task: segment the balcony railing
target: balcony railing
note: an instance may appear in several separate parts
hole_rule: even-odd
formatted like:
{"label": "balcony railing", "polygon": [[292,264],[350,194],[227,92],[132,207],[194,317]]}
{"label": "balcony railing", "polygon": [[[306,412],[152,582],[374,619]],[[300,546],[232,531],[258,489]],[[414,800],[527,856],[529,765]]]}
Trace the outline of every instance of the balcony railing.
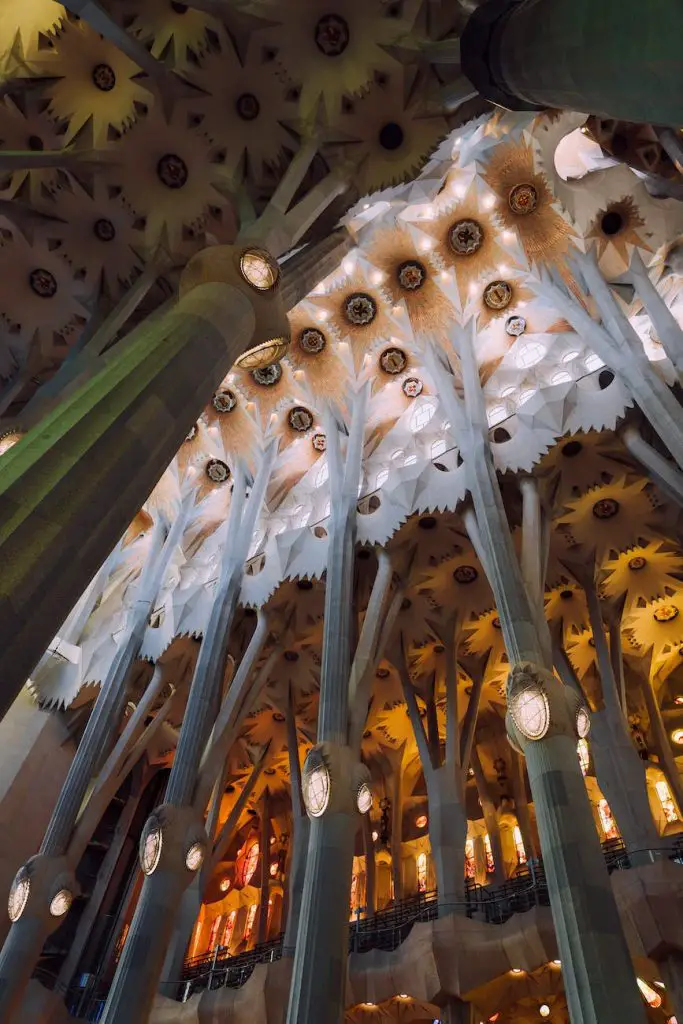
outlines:
{"label": "balcony railing", "polygon": [[[433,920],[440,914],[455,912],[492,924],[503,924],[515,914],[550,904],[545,874],[541,860],[530,860],[514,877],[497,886],[468,885],[463,902],[439,906],[437,891],[419,893],[369,916],[352,921],[349,930],[349,952],[361,954],[374,949],[391,951],[401,945],[416,923]],[[275,962],[283,956],[283,934],[234,957],[221,947],[187,961],[181,980],[163,984],[163,990],[169,997],[184,1001],[199,990],[226,987],[237,988],[245,984],[258,964]],[[611,840],[602,844],[609,873],[661,860],[669,860],[683,865],[683,834],[660,848],[628,852],[622,840]],[[84,999],[75,993],[71,1002],[73,1018],[96,1023],[101,1017],[106,996],[95,979],[89,998]]]}

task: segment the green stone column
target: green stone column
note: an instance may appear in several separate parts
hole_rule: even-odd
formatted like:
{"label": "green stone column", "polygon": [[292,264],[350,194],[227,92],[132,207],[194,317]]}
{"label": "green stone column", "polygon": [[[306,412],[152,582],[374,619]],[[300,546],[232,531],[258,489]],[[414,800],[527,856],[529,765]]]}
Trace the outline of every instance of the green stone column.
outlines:
{"label": "green stone column", "polygon": [[509,109],[559,108],[570,109],[633,122],[672,126],[683,125],[683,4],[676,0],[555,0],[489,0],[477,9],[465,27],[461,42],[462,70],[483,96]]}
{"label": "green stone column", "polygon": [[287,322],[279,296],[250,285],[240,271],[240,258],[246,247],[214,247],[195,256],[184,272],[179,300],[171,310],[123,343],[107,364],[16,444],[0,461],[0,716],[5,713],[70,610],[152,490],[212,394],[238,356],[253,345],[288,333]]}

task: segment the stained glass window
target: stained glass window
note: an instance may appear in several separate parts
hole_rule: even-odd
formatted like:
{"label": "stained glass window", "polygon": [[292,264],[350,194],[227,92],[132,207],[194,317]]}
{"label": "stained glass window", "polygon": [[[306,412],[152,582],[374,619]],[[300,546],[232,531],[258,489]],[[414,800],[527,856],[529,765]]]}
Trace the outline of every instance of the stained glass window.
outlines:
{"label": "stained glass window", "polygon": [[527,863],[527,857],[520,828],[518,825],[513,828],[513,837],[517,854],[518,862],[519,865],[523,865]]}
{"label": "stained glass window", "polygon": [[258,840],[254,838],[242,850],[238,858],[237,868],[239,881],[242,886],[249,884],[255,872],[258,862],[260,850]]}
{"label": "stained glass window", "polygon": [[590,754],[587,740],[584,738],[578,740],[577,748],[577,752],[582,774],[586,777],[590,763]]}
{"label": "stained glass window", "polygon": [[614,839],[619,837],[619,833],[608,803],[605,799],[601,799],[598,804],[598,811],[605,839]]}
{"label": "stained glass window", "polygon": [[489,833],[484,834],[484,843],[486,859],[486,867],[487,873],[492,873],[495,871],[495,867],[491,844]]}
{"label": "stained glass window", "polygon": [[209,951],[216,949],[219,943],[219,938],[222,922],[223,924],[224,919],[223,915],[219,915],[214,920],[211,927],[209,942]]}
{"label": "stained glass window", "polygon": [[237,915],[237,911],[233,910],[228,916],[222,938],[221,945],[229,949],[231,944],[236,922]]}
{"label": "stained glass window", "polygon": [[475,865],[474,842],[473,838],[467,836],[465,847],[465,877],[469,879],[474,879],[475,875]]}
{"label": "stained glass window", "polygon": [[244,939],[248,940],[251,936],[256,915],[258,904],[252,904],[249,908],[245,925],[244,935]]}
{"label": "stained glass window", "polygon": [[417,878],[417,886],[419,892],[426,892],[427,888],[427,856],[425,852],[421,852],[416,858]]}
{"label": "stained glass window", "polygon": [[656,782],[655,787],[660,802],[667,822],[673,822],[679,820],[678,814],[668,783],[663,779]]}
{"label": "stained glass window", "polygon": [[358,891],[358,873],[354,872],[352,877],[350,899],[350,907],[352,914],[353,914],[357,907]]}

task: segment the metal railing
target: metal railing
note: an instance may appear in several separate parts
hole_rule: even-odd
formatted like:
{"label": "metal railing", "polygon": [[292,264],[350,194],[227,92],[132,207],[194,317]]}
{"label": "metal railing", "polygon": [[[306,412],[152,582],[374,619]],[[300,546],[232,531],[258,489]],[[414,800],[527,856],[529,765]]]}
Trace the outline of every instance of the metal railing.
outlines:
{"label": "metal railing", "polygon": [[[541,860],[529,860],[512,878],[497,886],[468,884],[463,901],[441,905],[435,890],[414,895],[367,917],[358,916],[349,926],[349,952],[361,954],[374,949],[392,951],[402,944],[416,923],[434,920],[441,914],[457,913],[493,924],[503,924],[515,914],[526,912],[534,907],[550,905],[547,883]],[[284,934],[233,957],[223,946],[187,961],[181,979],[162,985],[166,995],[184,1002],[197,992],[206,989],[212,990],[224,987],[237,988],[245,984],[258,964],[273,962],[282,958]],[[622,840],[610,840],[602,844],[608,871],[623,870],[667,859],[683,866],[683,834],[660,848],[628,851]],[[95,978],[89,977],[90,998],[83,998],[71,1000],[70,1010],[74,1018],[96,1023],[100,1020],[106,998]]]}

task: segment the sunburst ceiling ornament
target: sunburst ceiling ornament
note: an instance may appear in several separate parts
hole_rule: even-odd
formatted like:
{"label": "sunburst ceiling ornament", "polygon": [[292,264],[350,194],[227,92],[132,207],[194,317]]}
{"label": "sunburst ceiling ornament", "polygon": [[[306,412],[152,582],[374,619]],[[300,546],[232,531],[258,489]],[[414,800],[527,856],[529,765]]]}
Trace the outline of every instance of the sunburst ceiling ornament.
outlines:
{"label": "sunburst ceiling ornament", "polygon": [[517,232],[529,263],[545,260],[553,262],[563,257],[568,251],[573,232],[568,220],[560,213],[546,177],[535,169],[534,151],[529,141],[501,144],[490,151],[491,155],[484,172],[484,179],[500,201],[496,210],[504,229]]}
{"label": "sunburst ceiling ornament", "polygon": [[568,512],[560,517],[559,524],[569,529],[573,541],[595,551],[600,564],[608,553],[628,550],[637,544],[638,536],[649,533],[656,518],[646,491],[647,481],[642,478],[629,484],[623,476],[611,483],[589,490],[581,497],[567,503]]}
{"label": "sunburst ceiling ornament", "polygon": [[488,284],[485,288],[483,294],[483,299],[487,307],[496,313],[505,309],[510,305],[513,295],[512,287],[506,282],[502,280],[497,280]]}
{"label": "sunburst ceiling ornament", "polygon": [[683,616],[680,611],[683,606],[680,591],[649,603],[641,602],[632,606],[623,623],[625,631],[630,634],[637,645],[644,651],[652,649],[652,671],[656,672],[662,662],[666,661],[683,643]]}
{"label": "sunburst ceiling ornament", "polygon": [[471,219],[460,219],[453,223],[448,232],[448,243],[456,256],[472,256],[481,249],[484,239],[484,232],[479,222]]}
{"label": "sunburst ceiling ornament", "polygon": [[432,220],[418,222],[420,229],[433,239],[435,243],[430,254],[440,269],[451,268],[455,269],[456,281],[461,297],[466,296],[480,279],[493,273],[504,259],[504,250],[499,246],[500,231],[491,219],[490,212],[481,207],[478,195],[473,185],[465,186],[453,179],[447,186],[439,211]]}
{"label": "sunburst ceiling ornament", "polygon": [[211,16],[184,3],[170,3],[166,0],[124,0],[117,13],[129,32],[147,45],[154,58],[161,59],[169,53],[174,67],[184,69],[193,66],[192,57],[202,56],[208,48],[210,30],[216,37],[220,32],[220,23]]}
{"label": "sunburst ceiling ornament", "polygon": [[382,370],[386,373],[392,375],[400,374],[407,367],[407,357],[404,351],[395,347],[391,347],[383,351],[380,356],[379,363]]}
{"label": "sunburst ceiling ornament", "polygon": [[109,129],[123,133],[137,118],[139,109],[152,103],[152,96],[136,77],[140,75],[140,68],[111,43],[92,30],[86,22],[82,20],[77,22],[67,22],[55,41],[53,49],[41,57],[40,72],[56,79],[46,87],[50,114],[58,120],[68,122],[68,129],[64,138],[65,144],[75,138],[89,122],[92,127],[92,142],[97,149],[107,144]]}
{"label": "sunburst ceiling ornament", "polygon": [[307,327],[300,332],[298,339],[298,346],[305,352],[309,354],[318,354],[325,348],[326,340],[324,333],[317,328]]}
{"label": "sunburst ceiling ornament", "polygon": [[587,239],[594,239],[599,260],[611,246],[624,268],[628,267],[630,260],[629,253],[632,246],[650,249],[644,239],[642,229],[646,226],[632,196],[624,196],[620,200],[612,202],[597,214],[587,234]]}
{"label": "sunburst ceiling ornament", "polygon": [[670,550],[663,540],[651,540],[647,545],[629,549],[606,562],[604,568],[605,573],[603,586],[606,596],[611,599],[618,599],[626,595],[628,606],[636,602],[643,601],[648,602],[664,596],[680,586],[678,575],[683,572],[683,557]]}
{"label": "sunburst ceiling ornament", "polygon": [[211,402],[215,410],[222,414],[232,412],[235,408],[237,404],[237,398],[234,392],[228,389],[216,391]]}
{"label": "sunburst ceiling ornament", "polygon": [[313,416],[309,410],[301,406],[296,406],[288,413],[288,422],[292,429],[303,434],[312,428],[314,421]]}
{"label": "sunburst ceiling ornament", "polygon": [[[7,94],[0,99],[0,147],[5,150],[43,152],[63,149],[67,123],[56,123],[46,111],[46,104],[36,91],[29,91],[12,97]],[[38,209],[44,200],[46,192],[52,195],[60,183],[61,173],[57,166],[27,170],[23,168],[15,169],[9,176],[9,187],[3,182],[7,197],[27,200]]]}
{"label": "sunburst ceiling ornament", "polygon": [[38,55],[39,35],[50,36],[58,30],[63,23],[66,15],[65,7],[51,0],[28,0],[19,4],[0,4],[0,51],[4,52],[10,50],[18,36],[26,56],[32,58]]}

